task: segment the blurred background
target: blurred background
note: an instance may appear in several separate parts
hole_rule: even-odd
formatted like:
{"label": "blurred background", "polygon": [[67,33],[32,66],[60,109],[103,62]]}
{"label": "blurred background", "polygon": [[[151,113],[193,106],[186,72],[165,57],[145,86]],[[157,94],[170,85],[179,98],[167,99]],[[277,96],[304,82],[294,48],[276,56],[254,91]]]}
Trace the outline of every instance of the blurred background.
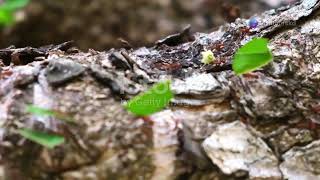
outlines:
{"label": "blurred background", "polygon": [[[298,0],[30,0],[25,6],[14,12],[14,16],[15,22],[8,25],[2,25],[0,28],[0,48],[4,48],[14,44],[16,47],[33,46],[39,46],[54,43],[61,43],[66,41],[73,40],[80,49],[85,50],[92,48],[98,50],[106,50],[112,47],[120,47],[122,43],[117,39],[121,38],[129,42],[135,47],[140,46],[150,46],[157,40],[169,35],[180,31],[189,23],[192,27],[192,31],[207,32],[212,31],[222,24],[234,21],[238,17],[243,18],[247,18],[261,12],[284,5],[295,3]],[[6,2],[6,0],[0,0],[0,4]]]}

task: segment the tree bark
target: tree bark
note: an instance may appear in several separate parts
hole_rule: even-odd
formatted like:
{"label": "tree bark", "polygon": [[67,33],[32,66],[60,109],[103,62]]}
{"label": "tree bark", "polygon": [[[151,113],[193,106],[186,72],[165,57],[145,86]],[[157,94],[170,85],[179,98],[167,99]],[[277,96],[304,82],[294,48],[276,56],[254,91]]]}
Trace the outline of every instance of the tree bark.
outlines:
{"label": "tree bark", "polygon": [[[70,47],[70,43],[39,48],[9,48],[0,50],[0,58],[2,62],[0,81],[0,105],[1,139],[0,147],[2,179],[177,179],[319,179],[320,175],[319,105],[320,101],[319,88],[320,83],[319,45],[320,37],[319,0],[305,0],[292,6],[266,12],[256,17],[259,23],[258,28],[247,31],[247,20],[239,19],[234,23],[223,26],[217,31],[207,34],[201,33],[191,34],[186,32],[170,36],[150,48],[143,47],[135,50],[115,49],[105,52],[91,50],[85,53]],[[126,111],[121,104],[162,79],[171,79],[175,97],[170,107],[147,118],[136,117]],[[254,37],[268,37],[275,60],[267,66],[247,75],[237,76],[231,70],[232,57],[237,49]],[[53,149],[46,149],[21,137],[16,130],[25,127],[63,135],[67,139],[66,143]],[[41,117],[30,114],[25,109],[28,104],[58,111],[73,118],[74,123],[70,124],[52,117]],[[201,63],[201,52],[210,49],[215,53],[216,60],[213,64],[205,65]]]}

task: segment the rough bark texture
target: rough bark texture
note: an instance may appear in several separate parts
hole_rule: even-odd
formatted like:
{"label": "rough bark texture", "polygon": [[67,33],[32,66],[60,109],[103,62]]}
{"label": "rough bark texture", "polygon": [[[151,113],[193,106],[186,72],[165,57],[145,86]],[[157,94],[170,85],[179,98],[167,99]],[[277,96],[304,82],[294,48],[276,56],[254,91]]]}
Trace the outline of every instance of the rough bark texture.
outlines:
{"label": "rough bark texture", "polygon": [[[195,180],[220,179],[320,179],[320,170],[319,109],[320,97],[319,92],[320,70],[319,59],[320,25],[318,0],[305,0],[292,6],[266,12],[258,17],[259,27],[248,33],[245,29],[247,25],[246,20],[238,20],[234,23],[222,27],[217,31],[207,34],[199,33],[192,35],[185,33],[174,35],[158,42],[156,47],[131,50],[118,49],[105,52],[90,51],[85,53],[69,47],[69,43],[41,48],[5,49],[0,51],[2,61],[0,87],[1,151],[2,177],[8,179],[187,179]],[[137,94],[161,79],[171,79],[176,96],[169,108],[154,115],[147,120],[135,117],[122,108],[121,102]],[[270,37],[270,46],[274,55],[274,62],[250,75],[235,76],[230,67],[233,54],[240,46],[254,37]],[[17,135],[17,128],[26,127],[64,135],[68,141],[64,144],[50,151]],[[29,114],[25,110],[27,103],[59,111],[73,117],[75,124],[69,124],[52,117],[40,117]],[[211,49],[218,60],[209,65],[200,64],[201,50]]]}

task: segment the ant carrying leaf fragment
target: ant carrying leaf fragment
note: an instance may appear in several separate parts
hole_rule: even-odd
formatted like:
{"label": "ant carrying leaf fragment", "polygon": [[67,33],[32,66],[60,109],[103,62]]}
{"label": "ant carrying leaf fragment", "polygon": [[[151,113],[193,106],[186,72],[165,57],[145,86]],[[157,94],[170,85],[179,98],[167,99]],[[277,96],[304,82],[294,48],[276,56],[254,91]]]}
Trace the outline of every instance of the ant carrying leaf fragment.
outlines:
{"label": "ant carrying leaf fragment", "polygon": [[37,131],[30,129],[25,128],[18,130],[18,132],[19,134],[27,139],[37,143],[41,145],[50,149],[62,144],[65,142],[65,138],[62,136],[57,135],[53,134],[44,133],[44,132]]}
{"label": "ant carrying leaf fragment", "polygon": [[260,68],[266,65],[272,61],[273,57],[273,56],[267,45],[268,45],[268,39],[262,38],[255,38],[240,48],[236,53],[233,60],[232,64],[232,68],[234,72],[238,75],[239,75],[251,72]]}
{"label": "ant carrying leaf fragment", "polygon": [[147,116],[162,110],[164,108],[169,104],[171,100],[174,96],[172,91],[171,90],[170,86],[171,82],[169,81],[164,81],[166,82],[161,82],[156,84],[147,91],[135,97],[125,104],[125,108],[129,111],[138,116]]}
{"label": "ant carrying leaf fragment", "polygon": [[44,117],[42,116],[50,117],[50,116],[54,117],[59,120],[71,123],[75,121],[69,116],[65,114],[55,110],[52,110],[43,108],[33,105],[28,105],[26,111],[34,115],[40,116]]}

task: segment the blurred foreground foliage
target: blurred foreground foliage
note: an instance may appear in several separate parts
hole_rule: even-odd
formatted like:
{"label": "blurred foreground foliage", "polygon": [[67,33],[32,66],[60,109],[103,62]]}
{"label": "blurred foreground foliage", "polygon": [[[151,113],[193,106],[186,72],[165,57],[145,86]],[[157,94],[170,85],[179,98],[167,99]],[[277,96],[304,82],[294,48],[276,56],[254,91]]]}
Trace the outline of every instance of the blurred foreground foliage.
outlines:
{"label": "blurred foreground foliage", "polygon": [[15,19],[14,17],[14,13],[21,8],[25,7],[29,2],[31,0],[6,0],[0,4],[0,24],[1,26],[5,26],[9,25],[13,23]]}

